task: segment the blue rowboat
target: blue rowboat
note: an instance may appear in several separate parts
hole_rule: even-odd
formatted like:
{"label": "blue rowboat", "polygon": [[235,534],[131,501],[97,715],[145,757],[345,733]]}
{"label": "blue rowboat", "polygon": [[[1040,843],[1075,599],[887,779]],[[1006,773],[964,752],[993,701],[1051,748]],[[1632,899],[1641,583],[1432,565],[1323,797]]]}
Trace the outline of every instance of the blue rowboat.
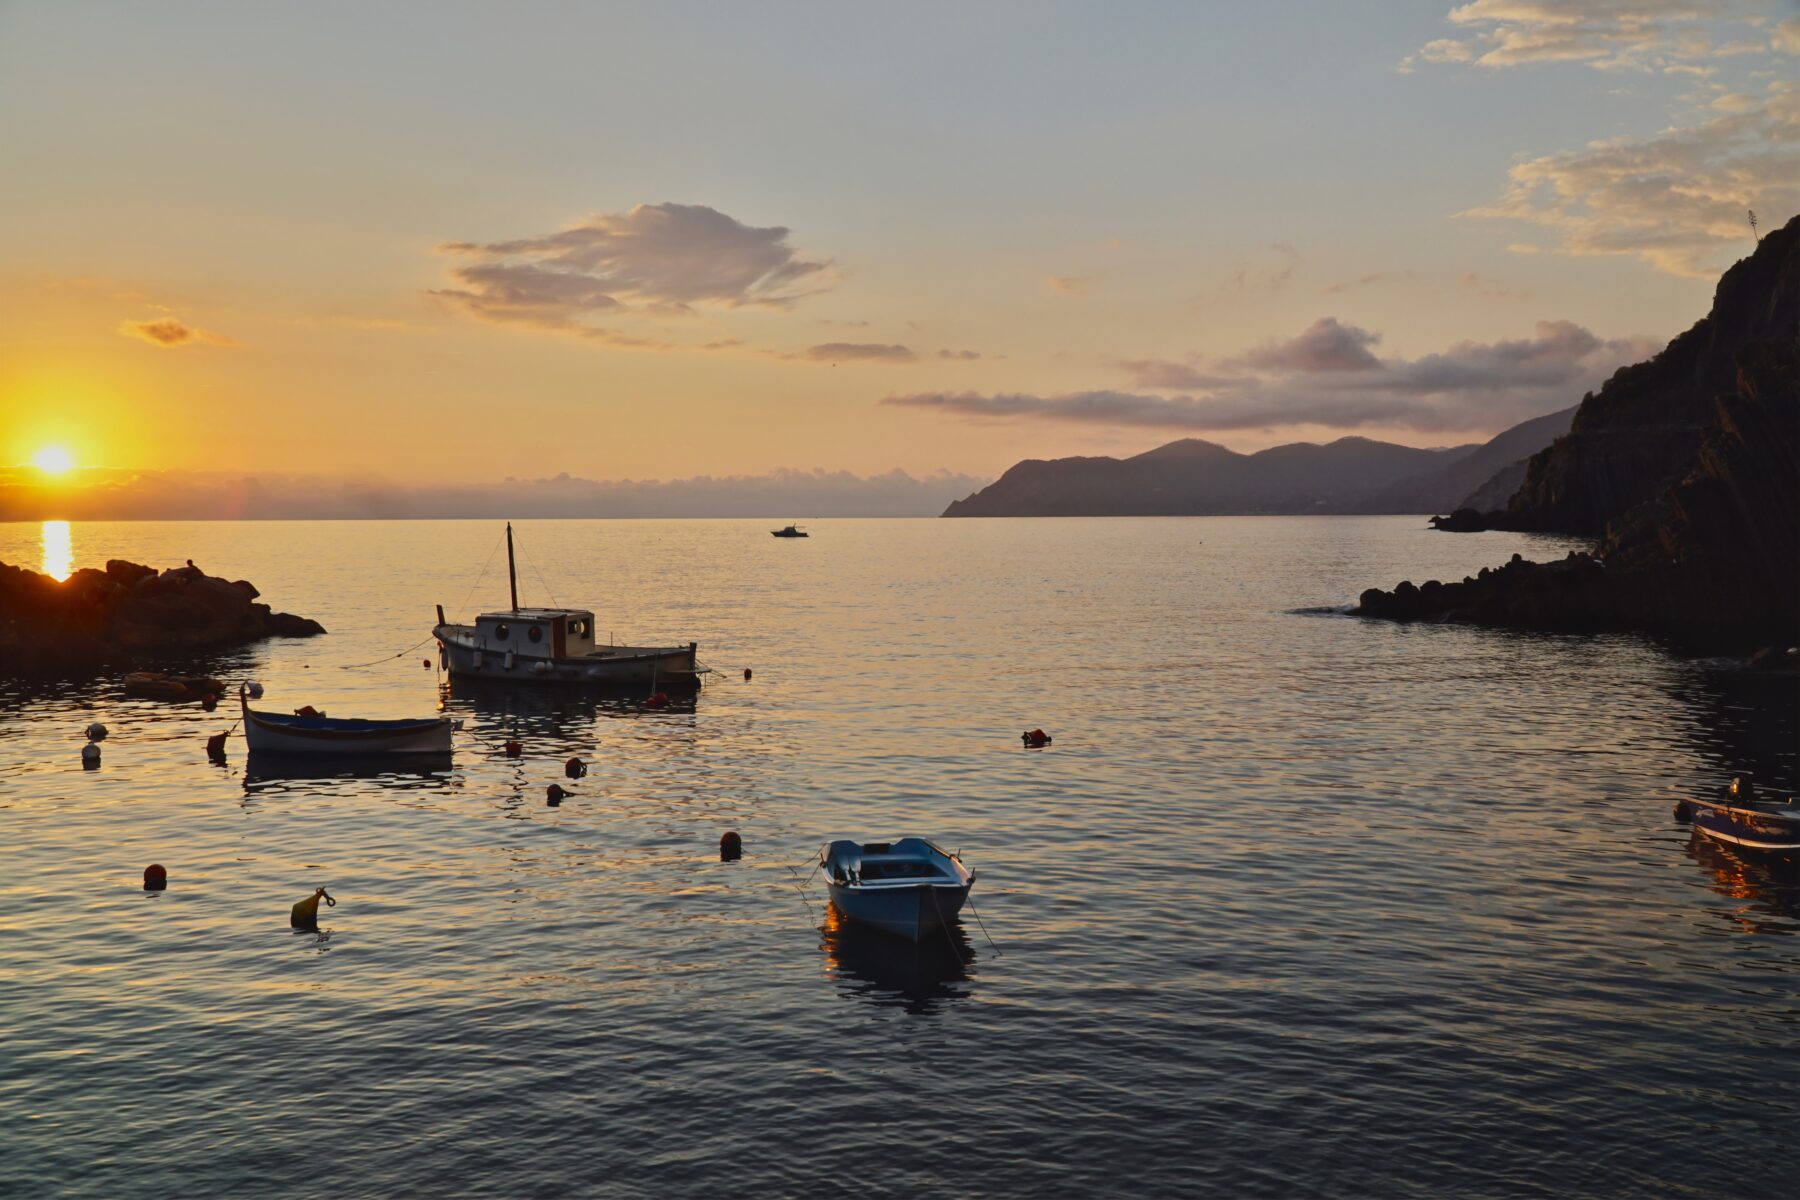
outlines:
{"label": "blue rowboat", "polygon": [[1676,804],[1677,820],[1690,820],[1697,831],[1712,839],[1748,850],[1785,854],[1800,853],[1800,805],[1794,798],[1762,798],[1747,780],[1733,779],[1723,800],[1687,799]]}
{"label": "blue rowboat", "polygon": [[376,754],[448,754],[452,747],[452,733],[461,723],[450,717],[390,720],[328,718],[323,715],[288,715],[249,709],[246,691],[239,690],[245,734],[251,752],[342,756]]}
{"label": "blue rowboat", "polygon": [[845,918],[914,941],[947,925],[962,909],[976,876],[956,857],[924,839],[907,836],[891,843],[860,843],[844,840],[830,842],[821,860],[833,904]]}

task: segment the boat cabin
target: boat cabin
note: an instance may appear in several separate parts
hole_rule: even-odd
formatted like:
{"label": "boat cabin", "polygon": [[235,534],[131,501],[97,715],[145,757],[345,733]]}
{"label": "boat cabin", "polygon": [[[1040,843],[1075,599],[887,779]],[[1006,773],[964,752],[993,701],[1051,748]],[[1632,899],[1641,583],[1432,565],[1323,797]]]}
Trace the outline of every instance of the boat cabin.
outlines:
{"label": "boat cabin", "polygon": [[585,610],[538,608],[522,608],[480,614],[475,623],[475,648],[498,653],[510,653],[519,658],[556,660],[591,655],[595,650],[594,613]]}

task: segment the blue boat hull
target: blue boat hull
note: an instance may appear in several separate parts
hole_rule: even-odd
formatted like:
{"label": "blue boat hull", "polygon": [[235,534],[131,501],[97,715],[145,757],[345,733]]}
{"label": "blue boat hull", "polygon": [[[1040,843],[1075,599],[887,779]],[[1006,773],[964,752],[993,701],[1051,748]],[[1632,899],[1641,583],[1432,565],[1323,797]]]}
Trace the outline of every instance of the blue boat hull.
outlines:
{"label": "blue boat hull", "polygon": [[968,896],[970,885],[914,885],[895,887],[871,887],[832,883],[828,886],[833,904],[845,918],[890,934],[916,941],[946,926],[960,911]]}

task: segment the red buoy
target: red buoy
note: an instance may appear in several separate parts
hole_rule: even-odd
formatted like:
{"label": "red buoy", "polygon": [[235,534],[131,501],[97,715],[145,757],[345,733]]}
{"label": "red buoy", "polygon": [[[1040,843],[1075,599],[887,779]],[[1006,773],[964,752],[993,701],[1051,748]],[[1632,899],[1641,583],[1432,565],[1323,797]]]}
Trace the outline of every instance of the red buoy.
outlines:
{"label": "red buoy", "polygon": [[226,732],[210,736],[206,741],[207,755],[212,758],[224,758],[226,750],[226,743],[230,732]]}
{"label": "red buoy", "polygon": [[668,695],[660,691],[650,695],[644,702],[646,707],[652,709],[662,709],[667,707],[670,702]]}
{"label": "red buoy", "polygon": [[566,776],[572,779],[581,778],[587,773],[587,765],[578,757],[572,757],[564,764]]}
{"label": "red buoy", "polygon": [[504,752],[507,757],[512,758],[518,758],[523,756],[523,747],[522,743],[516,740],[508,740],[504,745]]}
{"label": "red buoy", "polygon": [[1053,738],[1043,730],[1039,728],[1022,733],[1021,740],[1026,747],[1033,748],[1040,748],[1051,744]]}
{"label": "red buoy", "polygon": [[208,693],[201,699],[201,705],[204,710],[209,712],[216,709],[218,702],[218,696],[212,693]]}
{"label": "red buoy", "polygon": [[428,670],[432,669],[432,662],[428,658],[421,661],[424,669]]}
{"label": "red buoy", "polygon": [[573,794],[567,791],[557,784],[553,783],[546,788],[547,805],[553,807],[559,806],[564,798]]}
{"label": "red buoy", "polygon": [[746,667],[743,672],[743,679],[747,682],[752,680],[753,673],[751,668]]}
{"label": "red buoy", "polygon": [[742,838],[736,831],[728,831],[720,838],[719,852],[721,861],[734,861],[740,859],[742,855]]}
{"label": "red buoy", "polygon": [[143,878],[143,888],[147,891],[158,891],[166,889],[167,883],[167,871],[161,864],[153,863],[145,868]]}

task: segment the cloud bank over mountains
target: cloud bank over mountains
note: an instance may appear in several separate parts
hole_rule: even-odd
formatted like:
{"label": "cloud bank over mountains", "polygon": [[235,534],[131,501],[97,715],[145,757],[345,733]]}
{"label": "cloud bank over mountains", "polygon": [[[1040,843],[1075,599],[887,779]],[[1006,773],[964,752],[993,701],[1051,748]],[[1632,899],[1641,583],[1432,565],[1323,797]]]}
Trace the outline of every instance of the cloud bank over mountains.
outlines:
{"label": "cloud bank over mountains", "polygon": [[1661,340],[1648,338],[1603,339],[1571,321],[1539,321],[1532,337],[1484,343],[1465,341],[1415,359],[1377,357],[1380,335],[1326,316],[1291,339],[1268,344],[1209,366],[1200,361],[1129,360],[1115,364],[1130,376],[1132,387],[1183,389],[1193,394],[1164,395],[1122,390],[1093,390],[1043,396],[1022,393],[928,392],[887,396],[885,405],[984,419],[1039,419],[1089,424],[1205,432],[1276,428],[1284,425],[1400,429],[1429,434],[1493,430],[1570,405],[1623,365],[1641,360],[1661,347]]}
{"label": "cloud bank over mountains", "polygon": [[987,485],[989,477],[939,472],[919,478],[900,470],[863,477],[846,471],[780,470],[761,475],[705,476],[671,480],[589,480],[562,474],[553,478],[464,485],[405,485],[388,482],[212,472],[160,472],[93,469],[77,472],[66,484],[49,482],[30,468],[0,468],[0,520],[464,518],[782,518],[934,516],[951,501]]}

